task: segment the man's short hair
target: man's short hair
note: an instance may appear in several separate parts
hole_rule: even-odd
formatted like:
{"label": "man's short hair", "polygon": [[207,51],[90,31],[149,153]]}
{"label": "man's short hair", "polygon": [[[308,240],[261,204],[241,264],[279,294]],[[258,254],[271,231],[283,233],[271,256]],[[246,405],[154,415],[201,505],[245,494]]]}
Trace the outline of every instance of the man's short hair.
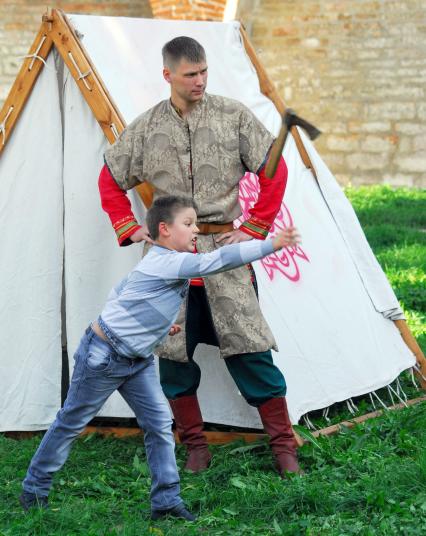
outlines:
{"label": "man's short hair", "polygon": [[157,239],[159,235],[159,224],[162,222],[169,224],[173,223],[177,213],[181,210],[187,208],[192,208],[197,212],[197,206],[194,200],[190,198],[182,196],[164,196],[156,199],[147,213],[146,222],[150,235],[153,240]]}
{"label": "man's short hair", "polygon": [[183,58],[190,63],[196,63],[196,64],[206,61],[206,56],[205,51],[201,44],[194,39],[186,36],[181,36],[173,39],[165,44],[162,49],[163,65],[168,68],[173,69],[180,61]]}

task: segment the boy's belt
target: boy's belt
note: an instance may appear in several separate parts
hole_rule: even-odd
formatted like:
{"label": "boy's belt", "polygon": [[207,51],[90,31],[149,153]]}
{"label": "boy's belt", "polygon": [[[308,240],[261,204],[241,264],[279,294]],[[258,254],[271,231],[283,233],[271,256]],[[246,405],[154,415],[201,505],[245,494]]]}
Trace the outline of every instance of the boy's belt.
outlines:
{"label": "boy's belt", "polygon": [[218,224],[212,223],[202,223],[198,222],[197,226],[199,230],[199,234],[212,234],[229,232],[234,230],[233,223]]}

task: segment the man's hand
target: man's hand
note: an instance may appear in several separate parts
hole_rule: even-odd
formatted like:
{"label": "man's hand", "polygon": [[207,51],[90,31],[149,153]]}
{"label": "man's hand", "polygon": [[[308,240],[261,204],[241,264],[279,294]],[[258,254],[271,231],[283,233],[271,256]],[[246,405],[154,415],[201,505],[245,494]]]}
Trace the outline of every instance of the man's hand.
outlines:
{"label": "man's hand", "polygon": [[149,234],[149,232],[147,227],[144,223],[137,231],[130,236],[130,240],[133,242],[138,242],[145,241],[152,244],[154,242]]}
{"label": "man's hand", "polygon": [[301,238],[296,228],[294,227],[289,227],[284,230],[275,236],[272,240],[272,244],[275,251],[283,248],[284,247],[288,247],[295,246],[299,243]]}
{"label": "man's hand", "polygon": [[244,241],[250,240],[254,237],[238,229],[232,231],[220,234],[216,237],[215,241],[219,243],[222,242],[225,244],[231,244],[238,243]]}
{"label": "man's hand", "polygon": [[180,332],[181,332],[182,329],[180,325],[176,324],[172,324],[172,325],[169,331],[169,335],[171,336],[175,335]]}

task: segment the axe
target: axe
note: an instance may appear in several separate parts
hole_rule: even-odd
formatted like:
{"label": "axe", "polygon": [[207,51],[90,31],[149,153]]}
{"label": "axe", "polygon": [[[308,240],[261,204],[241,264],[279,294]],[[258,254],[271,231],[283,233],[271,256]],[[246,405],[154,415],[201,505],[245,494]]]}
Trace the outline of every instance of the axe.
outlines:
{"label": "axe", "polygon": [[311,140],[315,139],[322,133],[316,127],[300,117],[291,109],[287,109],[284,114],[282,121],[282,125],[278,136],[272,145],[267,163],[265,169],[265,175],[269,178],[273,178],[275,174],[279,159],[282,153],[288,133],[293,126],[299,126],[305,130]]}

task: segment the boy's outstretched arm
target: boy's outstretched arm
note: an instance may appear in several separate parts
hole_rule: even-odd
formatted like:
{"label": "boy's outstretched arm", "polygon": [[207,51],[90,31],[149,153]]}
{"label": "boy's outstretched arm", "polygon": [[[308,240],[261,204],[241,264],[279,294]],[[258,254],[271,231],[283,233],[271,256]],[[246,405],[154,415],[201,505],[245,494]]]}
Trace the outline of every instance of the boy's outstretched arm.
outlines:
{"label": "boy's outstretched arm", "polygon": [[253,240],[224,246],[212,252],[201,254],[185,254],[183,261],[179,267],[178,278],[183,279],[188,279],[196,277],[202,277],[233,269],[260,259],[284,247],[289,247],[296,246],[300,241],[300,236],[295,228],[291,227],[286,229],[273,238],[265,240]]}

